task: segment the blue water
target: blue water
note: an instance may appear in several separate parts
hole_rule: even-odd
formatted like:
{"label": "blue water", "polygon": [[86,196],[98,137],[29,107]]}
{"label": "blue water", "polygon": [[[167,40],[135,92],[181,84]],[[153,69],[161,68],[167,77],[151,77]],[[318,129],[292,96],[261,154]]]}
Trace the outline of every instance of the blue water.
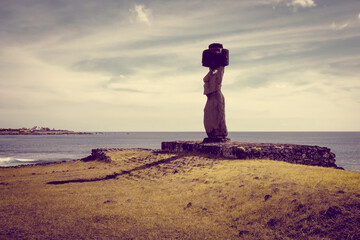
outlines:
{"label": "blue water", "polygon": [[[91,154],[91,149],[98,148],[138,148],[161,149],[161,141],[184,140],[202,140],[207,134],[199,132],[113,132],[111,133],[101,133],[89,135],[30,135],[0,136],[0,166],[13,166],[45,162],[51,162],[64,161],[83,158]],[[311,145],[316,145],[330,148],[336,155],[336,164],[348,170],[356,171],[360,171],[360,132],[230,132],[229,137],[233,141],[248,142],[281,143]]]}

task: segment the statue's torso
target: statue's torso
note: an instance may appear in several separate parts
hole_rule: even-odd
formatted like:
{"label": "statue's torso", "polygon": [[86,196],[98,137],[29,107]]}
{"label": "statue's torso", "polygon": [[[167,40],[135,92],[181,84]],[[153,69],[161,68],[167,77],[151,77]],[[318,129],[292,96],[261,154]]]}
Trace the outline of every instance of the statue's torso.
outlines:
{"label": "statue's torso", "polygon": [[222,78],[224,73],[224,68],[222,65],[214,70],[210,70],[208,73],[204,78],[204,94],[207,95],[217,91],[220,91],[221,89]]}

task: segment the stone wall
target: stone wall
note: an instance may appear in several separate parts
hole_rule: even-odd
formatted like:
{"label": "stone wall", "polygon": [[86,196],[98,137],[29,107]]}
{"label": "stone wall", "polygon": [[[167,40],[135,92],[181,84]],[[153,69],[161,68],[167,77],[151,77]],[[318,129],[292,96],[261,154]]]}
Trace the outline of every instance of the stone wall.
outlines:
{"label": "stone wall", "polygon": [[256,143],[231,142],[223,143],[203,143],[200,141],[174,141],[170,142],[162,142],[162,150],[173,152],[181,152],[210,154],[219,157],[235,159],[267,159],[292,163],[316,166],[329,167],[337,168],[335,161],[335,154],[328,148],[324,147],[303,145],[287,144]]}

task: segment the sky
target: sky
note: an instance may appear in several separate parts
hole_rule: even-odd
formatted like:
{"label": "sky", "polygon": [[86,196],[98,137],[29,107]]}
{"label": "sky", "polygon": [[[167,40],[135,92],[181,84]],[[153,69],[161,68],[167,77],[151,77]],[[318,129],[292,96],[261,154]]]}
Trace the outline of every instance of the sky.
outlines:
{"label": "sky", "polygon": [[0,128],[14,128],[39,126],[80,131],[203,131],[203,110],[207,99],[203,92],[203,78],[209,70],[201,65],[202,52],[213,42],[221,43],[230,53],[230,64],[225,69],[222,88],[226,103],[226,120],[228,131],[360,131],[360,0],[227,0],[217,1],[184,0],[145,0],[141,1],[113,0],[0,0]]}

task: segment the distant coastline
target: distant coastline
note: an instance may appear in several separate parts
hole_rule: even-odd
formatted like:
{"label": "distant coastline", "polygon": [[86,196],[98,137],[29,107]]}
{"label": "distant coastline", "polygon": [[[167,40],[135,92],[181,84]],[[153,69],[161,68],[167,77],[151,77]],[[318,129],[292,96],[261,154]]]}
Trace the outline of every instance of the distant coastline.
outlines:
{"label": "distant coastline", "polygon": [[0,135],[56,135],[75,134],[79,134],[77,135],[86,134],[91,134],[93,133],[85,132],[79,132],[67,130],[62,130],[52,129],[45,127],[34,127],[32,128],[21,128],[17,129],[5,128],[0,128]]}

